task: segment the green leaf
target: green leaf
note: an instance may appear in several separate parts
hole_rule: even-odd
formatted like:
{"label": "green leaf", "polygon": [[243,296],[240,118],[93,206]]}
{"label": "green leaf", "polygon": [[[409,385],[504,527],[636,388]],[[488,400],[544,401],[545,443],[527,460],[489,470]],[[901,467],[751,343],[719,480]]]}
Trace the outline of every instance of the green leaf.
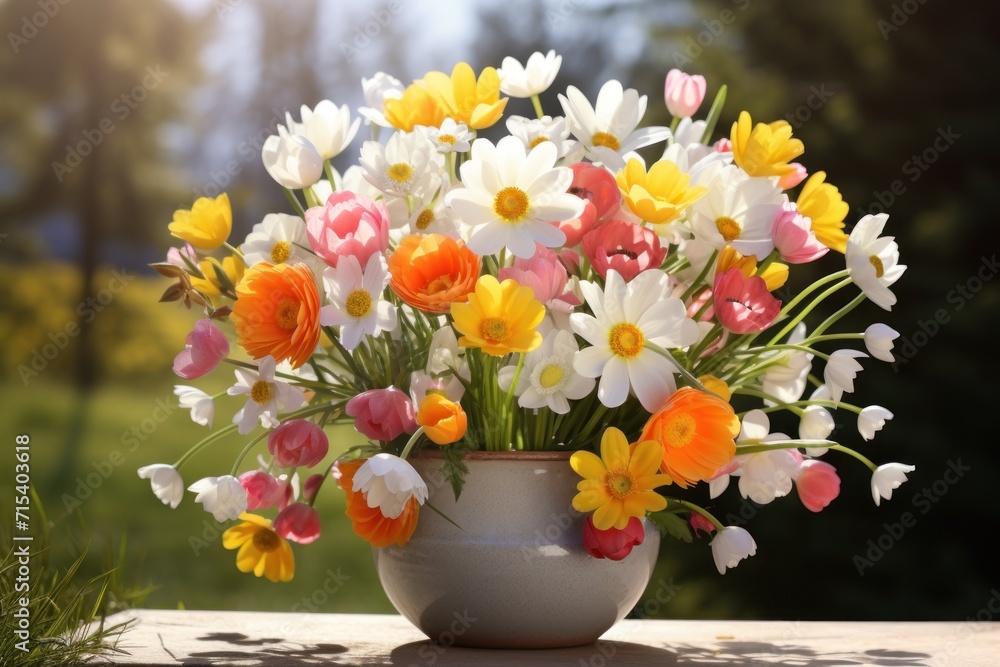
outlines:
{"label": "green leaf", "polygon": [[648,515],[650,519],[659,528],[662,535],[669,535],[679,540],[690,543],[693,542],[693,536],[688,523],[685,519],[677,514],[670,512],[661,512]]}
{"label": "green leaf", "polygon": [[462,449],[453,444],[443,447],[444,459],[444,463],[442,471],[446,479],[450,482],[456,501],[458,500],[464,485],[464,477],[468,472],[468,468],[462,458]]}

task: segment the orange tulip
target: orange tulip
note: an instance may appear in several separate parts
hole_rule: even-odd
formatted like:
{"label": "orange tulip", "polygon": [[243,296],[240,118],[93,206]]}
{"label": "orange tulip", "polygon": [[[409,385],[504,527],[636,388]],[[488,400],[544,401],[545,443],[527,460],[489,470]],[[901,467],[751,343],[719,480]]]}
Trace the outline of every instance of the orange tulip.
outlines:
{"label": "orange tulip", "polygon": [[460,404],[452,401],[437,393],[431,393],[424,398],[419,407],[417,418],[417,424],[423,427],[428,438],[439,445],[447,445],[458,441],[465,435],[467,428],[467,416]]}
{"label": "orange tulip", "polygon": [[288,358],[296,369],[308,360],[315,348],[320,336],[319,310],[320,298],[311,270],[302,263],[272,265],[260,262],[246,271],[243,279],[236,288],[237,299],[230,316],[234,323],[240,345],[255,359],[271,355],[279,362]]}
{"label": "orange tulip", "polygon": [[715,396],[690,387],[684,387],[675,392],[658,411],[651,416],[639,437],[639,441],[656,440],[663,448],[660,470],[669,475],[675,483],[684,488],[710,478],[721,468],[731,461],[736,451],[734,439],[740,432],[740,422],[730,404]]}
{"label": "orange tulip", "polygon": [[363,539],[369,542],[375,547],[384,547],[394,544],[402,547],[409,539],[415,530],[419,514],[419,504],[416,498],[410,498],[400,515],[393,520],[384,516],[378,506],[370,508],[363,493],[352,491],[354,475],[363,463],[364,459],[336,462],[333,473],[338,484],[346,493],[346,515],[350,518],[354,532]]}
{"label": "orange tulip", "polygon": [[480,259],[463,244],[440,234],[406,236],[388,260],[392,289],[404,302],[420,310],[435,313],[448,313],[452,303],[467,301],[468,294],[473,291],[480,272]]}

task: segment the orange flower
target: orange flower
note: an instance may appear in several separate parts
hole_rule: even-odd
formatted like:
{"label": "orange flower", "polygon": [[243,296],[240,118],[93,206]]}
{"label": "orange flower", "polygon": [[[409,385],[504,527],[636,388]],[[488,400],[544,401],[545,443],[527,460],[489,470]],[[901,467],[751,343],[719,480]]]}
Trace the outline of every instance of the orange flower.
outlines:
{"label": "orange flower", "polygon": [[416,498],[410,498],[400,515],[394,519],[385,518],[379,507],[369,507],[366,499],[362,493],[352,491],[354,475],[365,461],[360,459],[336,463],[333,472],[338,484],[346,492],[346,514],[352,522],[352,528],[356,534],[376,547],[384,547],[394,544],[402,547],[409,539],[415,530],[419,513],[419,504]]}
{"label": "orange flower", "polygon": [[424,398],[420,404],[416,420],[418,425],[422,426],[427,437],[438,445],[447,445],[458,441],[463,437],[467,429],[467,416],[459,403],[451,401],[442,395],[435,393],[431,393]]}
{"label": "orange flower", "polygon": [[467,301],[468,294],[473,291],[480,272],[480,259],[465,246],[451,238],[438,234],[406,236],[388,260],[391,277],[391,287],[404,302],[421,310],[436,313],[448,313],[452,303]]}
{"label": "orange flower", "polygon": [[273,265],[261,262],[248,269],[236,289],[237,298],[230,316],[234,323],[240,345],[256,360],[270,354],[279,362],[288,358],[296,369],[307,361],[315,348],[320,336],[319,312],[320,298],[311,270],[303,263]]}
{"label": "orange flower", "polygon": [[663,448],[660,470],[671,476],[674,482],[685,488],[695,483],[709,479],[721,468],[733,459],[736,449],[734,439],[740,432],[740,422],[730,404],[715,396],[690,387],[684,387],[675,392],[658,411],[651,416],[644,428],[639,441],[656,440]]}
{"label": "orange flower", "polygon": [[439,127],[444,120],[446,111],[439,103],[433,92],[420,81],[407,87],[400,98],[384,100],[384,114],[388,122],[394,127],[405,132],[411,132],[417,124],[429,127]]}

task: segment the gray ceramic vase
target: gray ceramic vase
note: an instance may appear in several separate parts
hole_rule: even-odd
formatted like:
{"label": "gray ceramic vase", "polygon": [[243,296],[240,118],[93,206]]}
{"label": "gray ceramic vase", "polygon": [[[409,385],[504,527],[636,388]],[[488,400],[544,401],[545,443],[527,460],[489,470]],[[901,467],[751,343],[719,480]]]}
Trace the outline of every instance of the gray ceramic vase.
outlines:
{"label": "gray ceramic vase", "polygon": [[660,541],[658,530],[644,518],[645,540],[620,562],[593,558],[582,547],[582,528],[585,517],[570,506],[580,477],[568,465],[568,452],[471,452],[465,458],[469,471],[459,502],[440,472],[442,457],[435,451],[410,459],[429,487],[429,502],[461,527],[457,528],[428,507],[422,507],[415,532],[404,547],[373,548],[376,568],[385,592],[397,610],[434,641],[447,645],[500,648],[550,648],[582,645],[593,642],[627,614],[639,600],[654,570]]}

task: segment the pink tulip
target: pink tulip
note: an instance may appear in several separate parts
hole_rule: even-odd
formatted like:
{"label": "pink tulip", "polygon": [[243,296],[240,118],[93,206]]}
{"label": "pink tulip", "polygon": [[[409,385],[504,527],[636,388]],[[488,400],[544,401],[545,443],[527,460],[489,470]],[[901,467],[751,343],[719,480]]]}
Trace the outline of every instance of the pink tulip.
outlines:
{"label": "pink tulip", "polygon": [[607,222],[585,235],[582,243],[583,251],[597,272],[604,278],[609,269],[615,269],[627,283],[641,272],[650,269],[658,269],[666,255],[667,247],[661,247],[655,232],[625,220],[615,219]]}
{"label": "pink tulip", "polygon": [[536,253],[529,259],[516,259],[511,267],[505,267],[499,270],[498,280],[513,279],[520,285],[532,288],[535,299],[555,310],[562,312],[569,312],[576,306],[581,305],[581,300],[571,291],[567,293],[568,274],[564,266],[560,263],[558,255],[551,249],[536,244]]}
{"label": "pink tulip", "polygon": [[329,265],[335,268],[340,257],[347,255],[354,256],[363,267],[372,255],[383,252],[388,248],[390,219],[387,208],[382,201],[376,202],[367,197],[347,191],[337,191],[330,195],[325,205],[308,209],[305,214],[307,233],[312,249]]}
{"label": "pink tulip", "polygon": [[808,175],[806,168],[799,163],[788,163],[794,170],[780,177],[778,184],[780,188],[786,190],[795,187],[805,180]]}
{"label": "pink tulip", "polygon": [[321,528],[318,511],[313,507],[305,503],[299,502],[289,505],[280,511],[273,524],[273,530],[280,536],[288,540],[301,544],[308,544],[313,542],[320,536]]}
{"label": "pink tulip", "polygon": [[811,228],[811,220],[800,213],[794,203],[784,203],[776,215],[772,234],[774,243],[784,261],[794,264],[801,264],[813,261],[823,256],[828,252],[829,248],[820,242]]}
{"label": "pink tulip", "polygon": [[355,428],[361,433],[373,439],[387,441],[395,439],[405,432],[411,434],[417,429],[413,404],[405,393],[393,386],[385,389],[375,389],[364,392],[349,400],[346,406],[346,414],[355,418]]}
{"label": "pink tulip", "polygon": [[180,248],[171,248],[167,251],[166,262],[177,266],[186,269],[190,266],[198,266],[198,260],[196,252],[193,246],[189,243],[185,243],[184,247]]}
{"label": "pink tulip", "polygon": [[699,532],[703,532],[707,535],[711,535],[715,530],[715,525],[701,514],[697,512],[691,512],[689,519],[689,524],[696,537],[699,536]]}
{"label": "pink tulip", "polygon": [[285,494],[285,486],[272,475],[262,470],[256,470],[243,473],[238,479],[246,492],[247,498],[247,510],[267,509],[273,506],[280,504]]}
{"label": "pink tulip", "polygon": [[669,112],[674,116],[680,118],[692,116],[702,104],[706,93],[706,79],[700,75],[689,75],[675,68],[669,71],[665,80],[665,102]]}
{"label": "pink tulip", "polygon": [[186,338],[185,348],[174,358],[173,367],[174,373],[185,379],[196,379],[212,371],[229,352],[230,346],[225,336],[214,324],[211,320],[206,318],[198,320]]}
{"label": "pink tulip", "polygon": [[[706,304],[711,301],[713,294],[710,289],[704,289],[695,295],[691,302],[686,309],[686,317],[694,319]],[[710,304],[704,311],[698,319],[698,321],[711,321],[714,317],[714,307]]]}
{"label": "pink tulip", "polygon": [[579,162],[569,166],[574,171],[574,179],[568,192],[577,196],[586,201],[583,213],[578,217],[556,223],[566,236],[565,247],[572,247],[579,244],[583,236],[596,225],[602,222],[618,209],[621,199],[620,191],[614,177],[607,169],[588,163]]}
{"label": "pink tulip", "polygon": [[724,153],[728,152],[732,152],[732,145],[730,139],[723,137],[718,140],[714,145],[715,152]]}
{"label": "pink tulip", "polygon": [[745,277],[739,267],[734,267],[716,275],[713,288],[715,313],[722,326],[736,334],[756,333],[764,330],[775,320],[781,310],[781,302],[770,294],[763,278],[757,276]]}
{"label": "pink tulip", "polygon": [[839,495],[840,487],[840,479],[834,467],[828,463],[813,458],[802,462],[799,475],[795,482],[796,487],[800,500],[807,509],[813,512],[819,512],[827,506]]}
{"label": "pink tulip", "polygon": [[303,486],[303,497],[306,502],[313,502],[316,495],[321,487],[324,480],[324,475],[319,473],[311,475],[307,478]]}
{"label": "pink tulip", "polygon": [[328,439],[324,431],[317,425],[307,420],[298,419],[285,422],[272,431],[268,436],[267,448],[274,458],[277,464],[282,467],[296,467],[301,466],[312,467],[319,463],[326,455],[329,448]]}
{"label": "pink tulip", "polygon": [[606,530],[597,529],[592,523],[592,516],[588,515],[583,528],[583,544],[585,549],[595,558],[618,561],[623,559],[630,554],[634,546],[642,544],[645,537],[645,531],[640,519],[632,516],[624,529],[619,530],[612,527]]}
{"label": "pink tulip", "polygon": [[558,256],[561,263],[567,270],[570,273],[579,276],[580,270],[580,255],[576,251],[564,248],[560,251]]}

